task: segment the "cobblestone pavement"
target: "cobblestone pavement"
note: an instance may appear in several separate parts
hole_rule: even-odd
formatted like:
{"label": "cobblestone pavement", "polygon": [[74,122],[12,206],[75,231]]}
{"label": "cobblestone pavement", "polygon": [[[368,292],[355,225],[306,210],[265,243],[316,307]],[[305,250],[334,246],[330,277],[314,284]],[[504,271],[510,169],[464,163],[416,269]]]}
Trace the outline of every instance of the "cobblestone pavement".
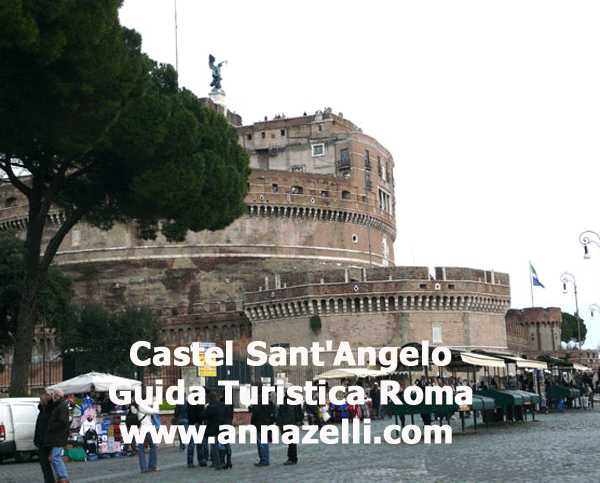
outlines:
{"label": "cobblestone pavement", "polygon": [[[94,483],[131,481],[153,483],[175,482],[180,483],[209,481],[213,483],[228,482],[313,482],[342,483],[346,482],[451,483],[513,483],[593,483],[600,483],[600,464],[597,446],[600,439],[600,408],[589,411],[580,410],[536,416],[536,422],[502,424],[487,431],[484,426],[478,426],[477,434],[470,430],[461,435],[459,421],[453,421],[454,435],[452,444],[380,445],[351,444],[343,445],[299,445],[299,463],[295,466],[283,466],[286,456],[286,446],[282,444],[270,444],[271,467],[258,468],[253,465],[258,460],[256,447],[248,444],[233,446],[233,469],[221,471],[205,468],[187,468],[185,454],[172,445],[159,448],[158,458],[160,473],[140,474],[137,457],[125,458],[109,458],[85,462],[71,462],[66,465],[72,483]],[[10,461],[0,465],[0,483],[42,482],[41,471],[37,461],[19,464]],[[391,420],[372,422],[372,434],[381,436],[384,428]]]}

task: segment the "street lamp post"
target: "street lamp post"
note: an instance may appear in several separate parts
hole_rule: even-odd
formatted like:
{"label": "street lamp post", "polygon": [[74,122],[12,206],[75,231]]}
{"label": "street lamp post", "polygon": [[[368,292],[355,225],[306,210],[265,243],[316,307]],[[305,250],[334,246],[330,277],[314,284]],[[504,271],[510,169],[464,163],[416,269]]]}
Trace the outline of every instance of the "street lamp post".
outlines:
{"label": "street lamp post", "polygon": [[[578,306],[577,287],[575,276],[568,272],[564,272],[561,276],[561,281],[563,284],[563,292],[567,294],[567,283],[573,283],[576,308],[574,314],[577,321],[578,339],[578,346],[580,357],[580,362],[582,363],[581,340],[580,322]],[[586,247],[586,245],[583,246]]]}
{"label": "street lamp post", "polygon": [[591,257],[588,250],[588,245],[595,244],[600,248],[600,235],[594,231],[588,230],[581,233],[579,237],[579,242],[583,245],[584,249],[584,259],[590,259]]}
{"label": "street lamp post", "polygon": [[596,304],[591,304],[589,307],[590,315],[592,319],[594,316],[594,312],[596,312],[600,314],[600,306]]}

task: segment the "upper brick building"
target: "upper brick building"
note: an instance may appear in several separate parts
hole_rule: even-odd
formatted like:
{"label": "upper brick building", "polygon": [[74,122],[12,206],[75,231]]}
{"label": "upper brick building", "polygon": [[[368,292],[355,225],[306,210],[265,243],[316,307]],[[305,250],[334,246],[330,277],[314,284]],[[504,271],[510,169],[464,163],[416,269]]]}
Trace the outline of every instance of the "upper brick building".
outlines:
{"label": "upper brick building", "polygon": [[[96,300],[116,309],[126,304],[152,305],[160,312],[166,344],[184,344],[194,340],[210,341],[264,339],[272,343],[307,344],[315,337],[308,331],[310,315],[319,315],[324,320],[322,333],[317,337],[351,340],[357,344],[377,346],[424,340],[460,347],[506,348],[506,332],[504,316],[510,305],[509,275],[480,270],[446,267],[436,268],[434,272],[422,267],[394,267],[394,241],[396,237],[396,208],[394,194],[394,158],[376,139],[363,133],[355,124],[328,109],[293,118],[278,117],[243,127],[240,116],[207,99],[206,105],[222,112],[239,131],[239,142],[249,154],[252,172],[248,182],[247,213],[223,231],[190,233],[184,243],[170,243],[160,237],[150,242],[139,238],[134,224],[118,225],[106,232],[82,223],[74,227],[59,248],[55,261],[74,281],[78,301]],[[27,222],[26,199],[9,185],[0,187],[0,230],[17,229],[22,234]],[[55,230],[62,217],[60,210],[50,212],[47,235]]]}

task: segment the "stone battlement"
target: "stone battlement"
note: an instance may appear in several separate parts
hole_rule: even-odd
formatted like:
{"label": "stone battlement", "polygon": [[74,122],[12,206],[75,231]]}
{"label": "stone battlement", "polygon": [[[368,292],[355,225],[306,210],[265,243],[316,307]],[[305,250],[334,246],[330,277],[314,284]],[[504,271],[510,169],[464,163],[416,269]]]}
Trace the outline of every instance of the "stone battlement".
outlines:
{"label": "stone battlement", "polygon": [[498,274],[499,282],[495,281],[495,273],[480,270],[452,268],[447,270],[439,267],[435,270],[455,275],[456,279],[431,280],[427,267],[395,267],[378,269],[351,269],[301,273],[291,273],[266,277],[262,284],[249,289],[244,295],[244,305],[247,316],[252,321],[324,314],[359,314],[383,312],[431,311],[487,312],[504,315],[510,306],[510,292],[507,274]]}

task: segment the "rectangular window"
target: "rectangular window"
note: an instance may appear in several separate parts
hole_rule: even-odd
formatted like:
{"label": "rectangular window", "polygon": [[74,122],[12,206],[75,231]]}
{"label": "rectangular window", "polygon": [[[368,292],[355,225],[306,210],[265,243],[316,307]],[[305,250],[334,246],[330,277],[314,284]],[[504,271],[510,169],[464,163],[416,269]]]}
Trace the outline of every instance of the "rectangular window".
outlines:
{"label": "rectangular window", "polygon": [[248,134],[247,137],[248,140],[252,140],[252,134]]}
{"label": "rectangular window", "polygon": [[340,150],[340,168],[349,168],[351,165],[350,160],[349,149],[345,148]]}
{"label": "rectangular window", "polygon": [[442,337],[442,328],[440,324],[432,324],[432,343],[441,343],[443,342]]}
{"label": "rectangular window", "polygon": [[368,150],[365,150],[365,169],[370,170],[371,170],[370,154]]}
{"label": "rectangular window", "polygon": [[277,193],[278,191],[278,185],[276,184],[272,184],[272,191],[273,193]]}
{"label": "rectangular window", "polygon": [[367,190],[371,190],[372,188],[372,184],[369,171],[365,171],[365,189]]}
{"label": "rectangular window", "polygon": [[266,134],[265,132],[261,132],[261,136],[264,140],[266,138]]}
{"label": "rectangular window", "polygon": [[285,129],[281,129],[280,132],[281,136],[285,136]]}
{"label": "rectangular window", "polygon": [[293,166],[289,169],[293,172],[303,172],[304,170],[304,166]]}
{"label": "rectangular window", "polygon": [[324,144],[320,143],[322,144],[316,144],[312,145],[312,156],[320,156],[324,155]]}
{"label": "rectangular window", "polygon": [[391,213],[391,197],[389,193],[388,193],[384,190],[380,188],[379,189],[379,208],[383,211],[388,212],[386,213]]}

